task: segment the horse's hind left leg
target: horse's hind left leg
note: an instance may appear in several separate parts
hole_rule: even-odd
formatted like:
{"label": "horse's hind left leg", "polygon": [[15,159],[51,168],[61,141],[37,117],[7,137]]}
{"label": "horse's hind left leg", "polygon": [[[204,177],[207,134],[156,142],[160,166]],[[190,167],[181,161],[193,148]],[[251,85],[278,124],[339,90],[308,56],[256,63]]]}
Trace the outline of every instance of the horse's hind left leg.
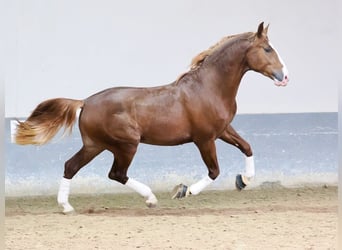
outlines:
{"label": "horse's hind left leg", "polygon": [[76,173],[84,166],[88,163],[103,150],[99,148],[95,147],[83,146],[79,152],[78,152],[71,158],[65,163],[65,167],[64,176],[61,181],[59,189],[58,194],[57,200],[59,205],[63,206],[63,213],[69,213],[75,210],[70,204],[68,200],[70,189],[70,184],[71,180]]}

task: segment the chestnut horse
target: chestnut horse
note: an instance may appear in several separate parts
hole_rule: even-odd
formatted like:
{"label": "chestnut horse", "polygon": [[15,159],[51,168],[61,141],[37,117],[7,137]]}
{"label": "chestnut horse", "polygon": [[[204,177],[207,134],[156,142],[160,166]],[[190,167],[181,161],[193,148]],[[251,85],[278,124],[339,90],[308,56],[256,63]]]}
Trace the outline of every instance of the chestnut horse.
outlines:
{"label": "chestnut horse", "polygon": [[77,100],[58,98],[45,101],[39,104],[25,122],[19,122],[16,134],[16,144],[45,144],[63,127],[67,130],[71,130],[76,118],[76,111],[80,108],[79,124],[83,145],[79,151],[65,163],[65,170],[59,189],[57,201],[67,213],[75,210],[68,201],[71,180],[79,170],[104,150],[108,150],[113,153],[114,161],[108,176],[113,180],[117,181],[131,188],[142,196],[146,198],[146,204],[150,207],[157,205],[157,199],[148,186],[127,176],[127,171],[140,143],[159,145],[177,145],[192,142],[197,146],[208,171],[208,175],[191,186],[179,185],[175,192],[173,198],[180,198],[198,194],[219,176],[219,167],[216,153],[215,142],[218,138],[240,149],[246,156],[245,172],[236,177],[236,187],[243,190],[255,173],[253,155],[250,145],[236,132],[230,124],[237,110],[236,97],[240,82],[244,74],[251,69],[273,79],[276,85],[285,86],[289,80],[286,66],[275,49],[270,43],[267,34],[268,29],[262,22],[258,27],[257,32],[249,32],[226,37],[210,48],[196,56],[192,61],[190,70],[182,75],[174,82],[164,86],[148,88],[118,87],[105,90],[82,100]]}

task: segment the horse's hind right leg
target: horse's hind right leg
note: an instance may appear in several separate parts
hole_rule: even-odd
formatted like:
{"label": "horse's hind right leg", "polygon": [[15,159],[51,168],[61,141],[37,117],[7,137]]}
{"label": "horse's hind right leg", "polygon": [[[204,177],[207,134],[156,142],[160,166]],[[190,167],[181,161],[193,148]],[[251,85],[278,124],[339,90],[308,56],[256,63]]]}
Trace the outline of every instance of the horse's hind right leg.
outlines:
{"label": "horse's hind right leg", "polygon": [[156,197],[148,186],[134,179],[127,176],[127,172],[130,164],[136,152],[137,146],[130,144],[132,145],[120,145],[120,149],[113,148],[112,150],[114,157],[114,162],[108,176],[109,178],[129,187],[138,193],[142,196],[146,198],[146,205],[149,207],[155,207],[158,201]]}
{"label": "horse's hind right leg", "polygon": [[70,184],[71,180],[76,173],[84,166],[88,163],[96,156],[104,150],[96,147],[89,147],[83,146],[79,152],[78,152],[71,158],[65,163],[65,167],[64,176],[61,181],[59,189],[58,194],[57,200],[59,205],[63,206],[63,213],[69,213],[74,211],[74,208],[70,204],[68,200],[70,189]]}

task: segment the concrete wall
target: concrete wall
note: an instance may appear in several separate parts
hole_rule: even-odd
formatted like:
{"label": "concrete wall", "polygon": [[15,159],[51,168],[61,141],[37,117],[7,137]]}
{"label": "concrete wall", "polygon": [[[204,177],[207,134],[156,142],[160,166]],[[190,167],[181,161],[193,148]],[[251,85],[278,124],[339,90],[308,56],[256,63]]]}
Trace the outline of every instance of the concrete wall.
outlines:
{"label": "concrete wall", "polygon": [[98,91],[109,87],[122,85],[135,86],[146,86],[166,84],[176,79],[178,75],[185,71],[193,56],[210,46],[226,35],[256,30],[261,20],[271,24],[269,34],[270,39],[282,56],[289,69],[291,81],[287,88],[276,88],[271,81],[255,73],[248,73],[243,80],[238,96],[238,113],[326,112],[337,111],[337,92],[339,68],[336,54],[339,36],[337,19],[338,15],[337,1],[304,0],[300,1],[273,1],[269,0],[225,1],[184,0],[164,1],[149,0],[141,1],[86,1],[14,0],[4,2],[6,20],[4,41],[5,49],[5,92],[6,116],[26,117],[41,100],[56,97],[84,98]]}

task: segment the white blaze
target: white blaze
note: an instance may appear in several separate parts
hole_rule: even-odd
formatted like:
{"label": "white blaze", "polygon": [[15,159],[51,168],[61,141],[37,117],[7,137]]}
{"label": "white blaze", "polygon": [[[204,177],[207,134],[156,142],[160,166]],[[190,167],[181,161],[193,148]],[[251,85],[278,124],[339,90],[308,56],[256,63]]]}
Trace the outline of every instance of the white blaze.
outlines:
{"label": "white blaze", "polygon": [[283,81],[288,81],[288,70],[286,66],[286,65],[278,52],[275,48],[271,43],[269,43],[270,45],[273,49],[277,55],[279,59],[279,60],[283,66],[282,69],[283,74],[284,76]]}

